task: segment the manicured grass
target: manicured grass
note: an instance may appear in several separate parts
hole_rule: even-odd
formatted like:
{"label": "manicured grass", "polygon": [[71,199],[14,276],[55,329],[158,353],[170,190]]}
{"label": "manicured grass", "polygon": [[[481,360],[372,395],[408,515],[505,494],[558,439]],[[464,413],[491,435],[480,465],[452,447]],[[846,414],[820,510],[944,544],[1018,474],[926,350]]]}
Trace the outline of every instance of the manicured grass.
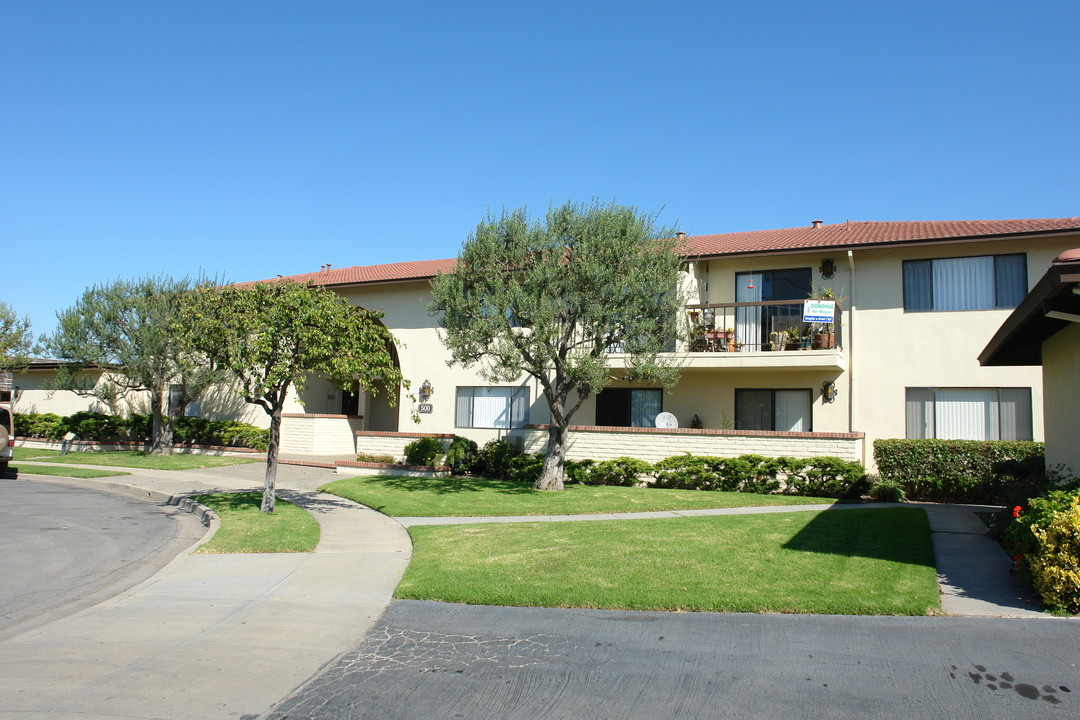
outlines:
{"label": "manicured grass", "polygon": [[262,492],[255,491],[238,493],[220,493],[197,495],[194,499],[212,509],[218,516],[221,522],[220,528],[211,540],[197,549],[198,553],[284,553],[313,551],[319,541],[320,531],[318,523],[307,511],[280,498],[276,500],[274,513],[268,514],[260,511]]}
{"label": "manicured grass", "polygon": [[22,467],[10,466],[9,471],[19,475],[28,474],[80,478],[95,478],[130,475],[128,472],[116,470],[101,470],[51,465],[23,465]]}
{"label": "manicured grass", "polygon": [[390,516],[403,517],[436,516],[505,516],[583,514],[777,505],[820,504],[834,502],[828,499],[721,492],[606,486],[567,485],[563,492],[539,492],[526,484],[482,478],[429,478],[386,476],[367,476],[339,480],[320,487],[320,491],[335,494],[365,505]]}
{"label": "manicured grass", "polygon": [[55,450],[40,449],[23,447],[14,447],[12,457],[16,460],[22,460],[44,458],[50,458],[59,454],[59,452]]}
{"label": "manicured grass", "polygon": [[139,451],[93,452],[72,452],[61,457],[56,451],[15,448],[16,453],[22,451],[23,455],[15,454],[16,459],[44,458],[50,462],[164,470],[182,470],[214,467],[255,462],[263,459],[259,456],[254,458],[191,454],[154,455]]}
{"label": "manicured grass", "polygon": [[925,512],[917,507],[644,520],[493,524],[410,527],[414,555],[395,597],[491,605],[601,608],[634,610],[926,615],[940,608],[929,528]]}

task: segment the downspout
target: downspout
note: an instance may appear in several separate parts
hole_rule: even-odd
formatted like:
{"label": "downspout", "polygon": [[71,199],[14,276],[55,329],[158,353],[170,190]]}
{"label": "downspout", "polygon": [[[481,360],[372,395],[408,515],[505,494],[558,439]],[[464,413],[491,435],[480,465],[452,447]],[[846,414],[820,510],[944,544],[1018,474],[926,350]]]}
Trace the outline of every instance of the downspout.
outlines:
{"label": "downspout", "polygon": [[[856,425],[855,420],[854,344],[854,324],[856,305],[856,271],[853,250],[847,250],[847,257],[849,266],[851,301],[849,305],[849,316],[846,337],[846,345],[848,360],[848,387],[849,423],[849,432],[854,433]],[[865,467],[869,467],[867,460],[867,444],[864,436],[862,452],[862,462]]]}

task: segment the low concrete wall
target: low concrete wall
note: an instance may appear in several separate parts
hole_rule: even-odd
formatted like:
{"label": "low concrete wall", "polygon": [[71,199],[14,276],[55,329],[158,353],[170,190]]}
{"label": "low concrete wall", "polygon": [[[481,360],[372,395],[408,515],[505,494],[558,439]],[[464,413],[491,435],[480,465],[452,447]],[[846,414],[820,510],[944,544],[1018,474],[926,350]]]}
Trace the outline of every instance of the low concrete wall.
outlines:
{"label": "low concrete wall", "polygon": [[454,437],[454,434],[432,433],[416,433],[381,431],[357,431],[355,435],[355,452],[376,455],[388,455],[400,460],[404,458],[404,448],[408,443],[423,437],[433,437],[441,440],[445,449]]}
{"label": "low concrete wall", "polygon": [[314,414],[287,413],[282,415],[280,452],[284,454],[297,455],[353,455],[355,448],[353,439],[354,433],[362,427],[363,418],[357,416]]}
{"label": "low concrete wall", "polygon": [[[592,426],[571,426],[567,458],[605,460],[625,456],[638,458],[650,462],[685,453],[723,457],[733,457],[746,454],[756,454],[768,457],[787,456],[797,457],[832,456],[861,462],[864,438],[863,433],[819,433],[683,429],[668,430],[651,428],[612,428]],[[546,425],[511,431],[522,438],[524,453],[546,453],[548,433]]]}

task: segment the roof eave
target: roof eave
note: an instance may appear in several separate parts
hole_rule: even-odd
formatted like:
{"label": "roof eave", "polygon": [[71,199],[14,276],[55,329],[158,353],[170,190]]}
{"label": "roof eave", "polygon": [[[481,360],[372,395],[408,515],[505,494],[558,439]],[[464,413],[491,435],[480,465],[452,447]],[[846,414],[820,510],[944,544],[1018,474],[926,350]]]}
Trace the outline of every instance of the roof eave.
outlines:
{"label": "roof eave", "polygon": [[979,355],[980,365],[988,366],[1042,365],[1041,347],[1043,342],[1069,325],[1070,321],[1046,316],[1050,309],[1061,309],[1080,315],[1080,295],[1073,293],[1073,288],[1080,287],[1080,262],[1053,265],[1027,296],[1007,318]]}

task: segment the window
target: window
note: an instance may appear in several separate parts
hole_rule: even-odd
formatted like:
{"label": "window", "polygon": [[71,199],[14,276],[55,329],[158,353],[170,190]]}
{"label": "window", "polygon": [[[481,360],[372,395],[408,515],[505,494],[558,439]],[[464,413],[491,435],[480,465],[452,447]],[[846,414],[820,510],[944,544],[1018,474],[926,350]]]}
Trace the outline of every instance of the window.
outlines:
{"label": "window", "polygon": [[597,394],[596,403],[596,425],[620,427],[655,427],[656,416],[662,411],[662,389],[606,388]]}
{"label": "window", "polygon": [[792,304],[740,307],[735,310],[736,336],[743,344],[742,351],[756,351],[768,346],[771,333],[793,327],[802,328],[803,302],[812,290],[811,269],[807,268],[736,273],[736,302],[756,303],[764,301],[791,300]]}
{"label": "window", "polygon": [[1016,307],[1027,294],[1026,254],[1015,254],[944,259],[903,261],[904,310],[908,312],[974,310]]}
{"label": "window", "polygon": [[812,391],[808,389],[776,390],[772,389],[735,389],[735,430],[758,430],[808,432],[812,431],[811,411],[812,399]]}
{"label": "window", "polygon": [[906,388],[906,438],[913,439],[1028,440],[1033,440],[1031,396],[1031,388]]}
{"label": "window", "polygon": [[482,387],[457,387],[455,422],[456,427],[473,428],[494,428],[499,429],[522,428],[528,421],[529,390],[524,387]]}

